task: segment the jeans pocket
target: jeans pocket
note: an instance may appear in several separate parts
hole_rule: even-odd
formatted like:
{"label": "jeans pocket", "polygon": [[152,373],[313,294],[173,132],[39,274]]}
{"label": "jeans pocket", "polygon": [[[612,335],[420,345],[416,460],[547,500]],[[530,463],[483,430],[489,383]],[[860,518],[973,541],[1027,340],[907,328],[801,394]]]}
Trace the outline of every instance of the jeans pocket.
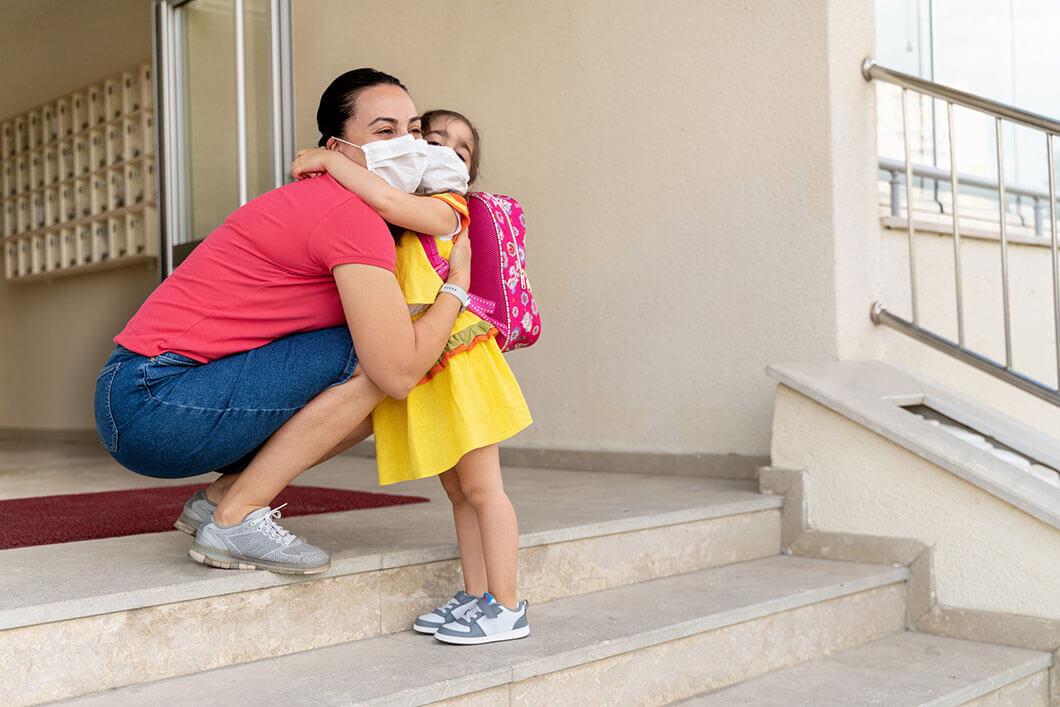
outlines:
{"label": "jeans pocket", "polygon": [[193,367],[202,365],[201,363],[190,358],[182,355],[170,352],[164,352],[152,358],[151,361],[166,366]]}
{"label": "jeans pocket", "polygon": [[109,453],[114,454],[118,448],[118,432],[116,423],[113,416],[111,400],[111,394],[114,381],[122,362],[115,362],[104,367],[98,376],[94,402],[94,408],[97,430],[102,443]]}

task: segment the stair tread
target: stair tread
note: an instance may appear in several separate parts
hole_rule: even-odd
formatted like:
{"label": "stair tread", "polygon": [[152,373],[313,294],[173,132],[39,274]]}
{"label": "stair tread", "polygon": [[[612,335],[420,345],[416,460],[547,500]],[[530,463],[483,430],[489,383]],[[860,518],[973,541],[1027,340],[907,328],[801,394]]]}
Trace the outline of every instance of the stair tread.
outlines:
{"label": "stair tread", "polygon": [[908,632],[885,638],[780,670],[682,702],[683,707],[701,707],[776,704],[812,704],[818,707],[843,707],[854,704],[909,705],[958,705],[994,691],[1048,667],[1052,662],[1049,654],[1025,649],[953,639],[926,634]]}
{"label": "stair tread", "polygon": [[[775,556],[552,601],[528,608],[532,634],[525,639],[479,647],[450,646],[408,631],[91,695],[73,700],[87,704],[137,704],[164,700],[171,703],[217,695],[227,703],[251,703],[263,700],[278,704],[310,701],[325,704],[380,700],[406,704],[449,697],[525,679],[756,618],[906,580],[907,569],[781,556]],[[409,666],[415,666],[416,674],[411,678]]]}
{"label": "stair tread", "polygon": [[[177,531],[0,551],[0,630],[16,627],[337,576],[457,557],[450,507],[437,480],[426,479],[381,489],[376,480],[374,460],[343,457],[305,473],[298,483],[366,491],[387,491],[430,498],[430,503],[289,518],[282,521],[284,526],[332,553],[333,563],[329,572],[306,579],[264,572],[226,571],[205,568],[186,558],[189,536]],[[526,547],[574,539],[779,508],[781,497],[756,494],[752,482],[708,478],[511,468],[505,470],[506,487],[520,516],[520,545]]]}

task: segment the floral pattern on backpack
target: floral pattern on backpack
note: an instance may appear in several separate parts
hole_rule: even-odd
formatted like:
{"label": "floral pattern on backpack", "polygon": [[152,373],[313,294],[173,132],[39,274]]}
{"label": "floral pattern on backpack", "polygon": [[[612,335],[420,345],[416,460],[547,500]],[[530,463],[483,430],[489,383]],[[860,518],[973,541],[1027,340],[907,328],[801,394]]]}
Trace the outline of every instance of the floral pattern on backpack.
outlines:
{"label": "floral pattern on backpack", "polygon": [[[498,330],[498,344],[503,352],[529,346],[539,340],[541,324],[540,316],[526,272],[525,239],[526,224],[524,211],[513,197],[473,191],[467,195],[470,218],[468,233],[472,250],[472,267],[469,291],[473,299],[468,308],[482,319],[491,322]],[[448,274],[448,264],[439,255],[433,238],[421,235],[420,240],[432,265],[444,281]]]}

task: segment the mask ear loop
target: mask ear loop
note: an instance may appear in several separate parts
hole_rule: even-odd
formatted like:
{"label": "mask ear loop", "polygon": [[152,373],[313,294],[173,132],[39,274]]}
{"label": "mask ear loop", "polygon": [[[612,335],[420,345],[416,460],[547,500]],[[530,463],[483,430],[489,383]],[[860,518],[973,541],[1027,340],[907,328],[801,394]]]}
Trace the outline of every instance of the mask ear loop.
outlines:
{"label": "mask ear loop", "polygon": [[332,139],[345,144],[362,150],[362,152],[364,151],[362,146],[352,143],[336,136],[332,136]]}

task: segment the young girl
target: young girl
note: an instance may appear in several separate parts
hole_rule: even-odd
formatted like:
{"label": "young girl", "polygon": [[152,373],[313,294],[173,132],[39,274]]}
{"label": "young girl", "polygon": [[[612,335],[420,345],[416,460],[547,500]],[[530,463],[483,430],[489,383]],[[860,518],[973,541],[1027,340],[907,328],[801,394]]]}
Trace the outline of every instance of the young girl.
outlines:
{"label": "young girl", "polygon": [[[438,475],[452,504],[465,587],[440,608],[419,617],[412,628],[449,643],[474,644],[519,638],[529,634],[526,600],[516,603],[518,532],[516,513],[503,488],[497,443],[517,433],[532,422],[527,405],[496,341],[496,328],[466,309],[458,317],[443,356],[405,400],[385,399],[372,414],[380,484]],[[416,232],[434,236],[440,256],[448,258],[454,236],[468,226],[467,186],[478,175],[479,135],[467,118],[453,111],[437,110],[422,115],[421,131],[428,144],[428,165],[419,191],[436,191],[440,185],[453,190],[424,196],[408,194],[336,151],[344,141],[333,137],[324,147],[300,152],[291,168],[297,179],[324,171],[358,195],[391,224],[408,229],[398,238],[396,276],[414,318],[434,301],[443,283],[426,256]]]}

